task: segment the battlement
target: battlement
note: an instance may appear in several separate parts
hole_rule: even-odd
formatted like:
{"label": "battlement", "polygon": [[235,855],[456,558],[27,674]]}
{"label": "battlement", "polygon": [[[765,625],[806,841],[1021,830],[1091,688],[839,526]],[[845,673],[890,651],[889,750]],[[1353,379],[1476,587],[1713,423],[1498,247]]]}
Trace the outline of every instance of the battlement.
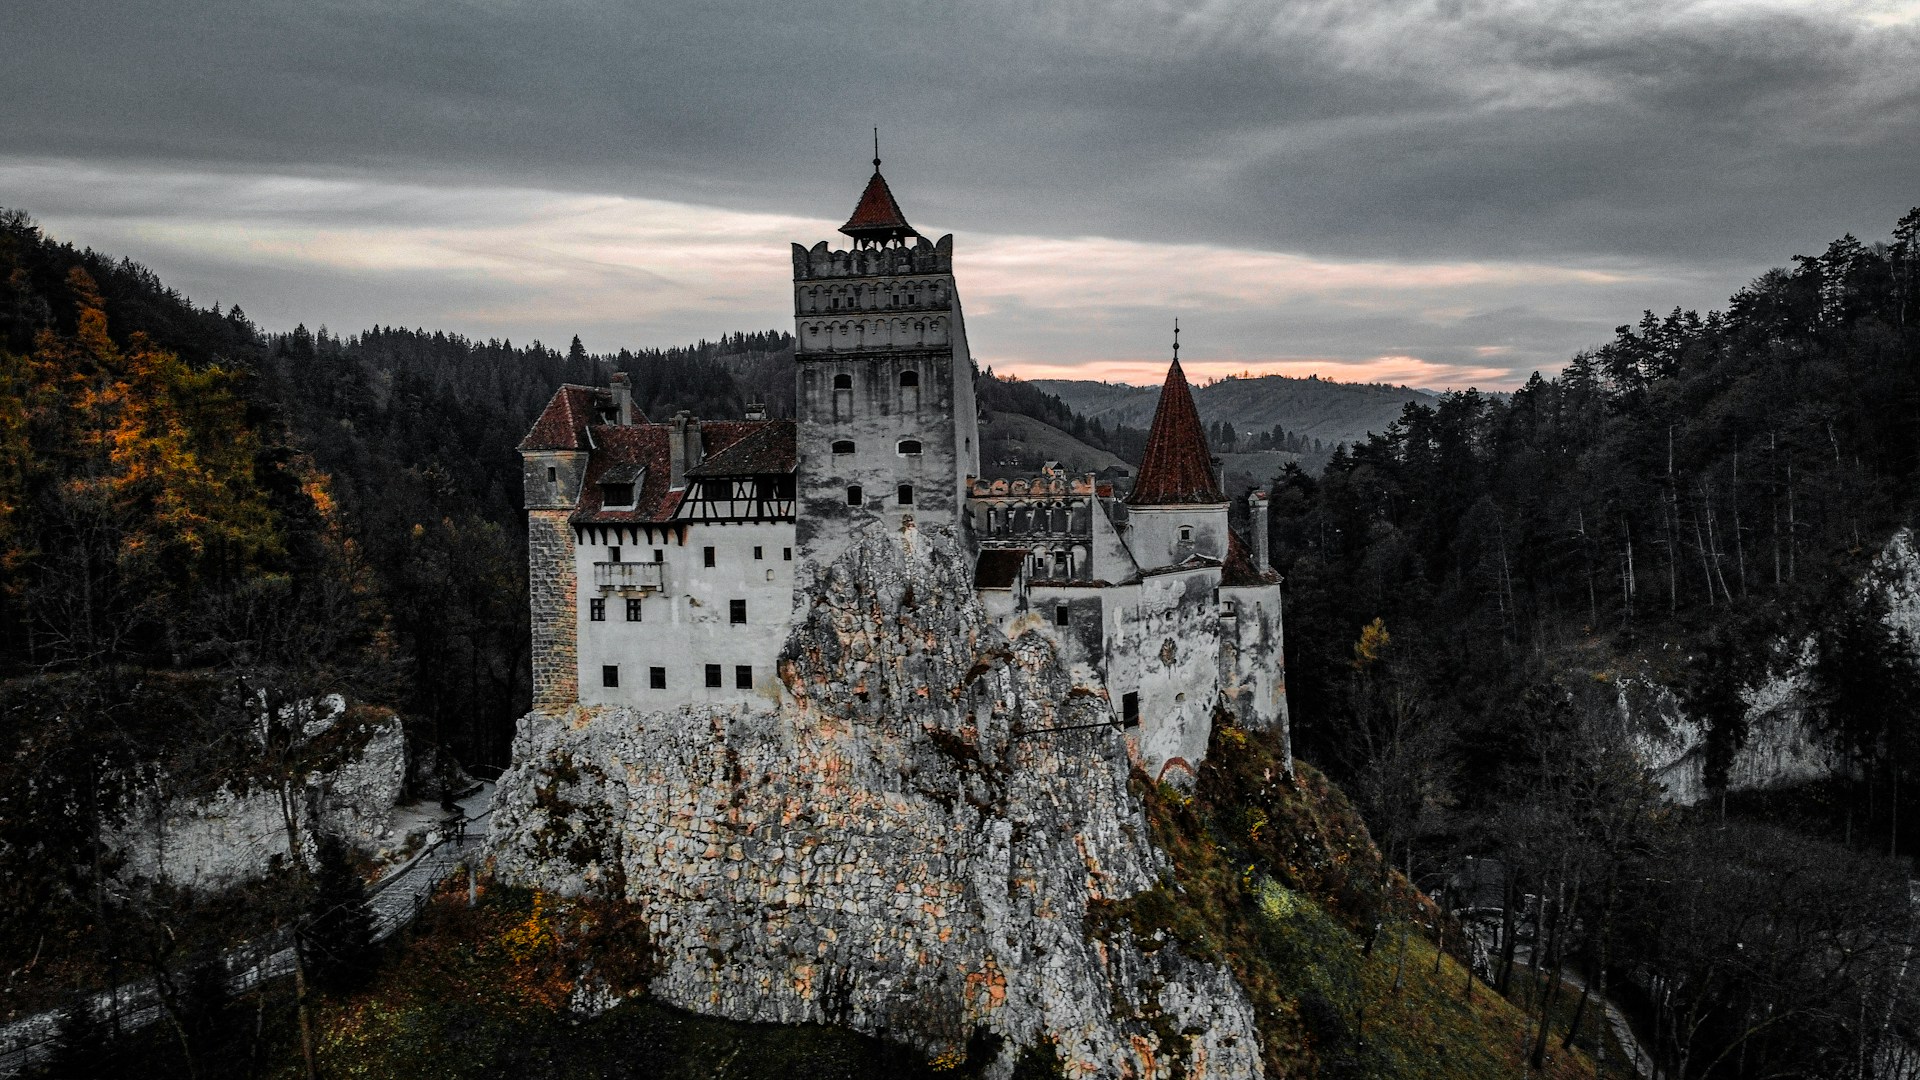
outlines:
{"label": "battlement", "polygon": [[952,234],[946,234],[934,243],[921,236],[911,245],[903,242],[833,251],[824,240],[809,249],[797,243],[792,244],[794,279],[798,281],[887,276],[907,274],[950,274],[952,270]]}

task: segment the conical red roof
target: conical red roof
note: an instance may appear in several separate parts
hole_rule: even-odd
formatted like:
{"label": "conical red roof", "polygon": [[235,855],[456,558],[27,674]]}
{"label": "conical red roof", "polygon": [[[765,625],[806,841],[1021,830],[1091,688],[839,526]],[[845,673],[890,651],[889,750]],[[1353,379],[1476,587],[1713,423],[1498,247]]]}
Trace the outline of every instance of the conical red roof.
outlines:
{"label": "conical red roof", "polygon": [[1227,501],[1215,482],[1206,435],[1178,359],[1170,366],[1151,425],[1136,484],[1126,501],[1131,506],[1214,504]]}
{"label": "conical red roof", "polygon": [[839,231],[860,240],[886,241],[920,236],[907,222],[880,170],[876,169],[851,217]]}

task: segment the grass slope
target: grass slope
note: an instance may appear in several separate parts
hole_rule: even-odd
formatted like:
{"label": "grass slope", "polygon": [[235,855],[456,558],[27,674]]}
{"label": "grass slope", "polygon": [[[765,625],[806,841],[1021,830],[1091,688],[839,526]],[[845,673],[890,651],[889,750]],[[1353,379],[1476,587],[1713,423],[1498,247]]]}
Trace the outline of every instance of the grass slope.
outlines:
{"label": "grass slope", "polygon": [[998,411],[983,417],[980,432],[983,474],[990,478],[1030,477],[1038,474],[1042,464],[1049,460],[1059,461],[1071,476],[1097,473],[1115,467],[1132,470],[1132,465],[1109,452],[1089,445],[1069,433],[1035,418],[1012,412]]}

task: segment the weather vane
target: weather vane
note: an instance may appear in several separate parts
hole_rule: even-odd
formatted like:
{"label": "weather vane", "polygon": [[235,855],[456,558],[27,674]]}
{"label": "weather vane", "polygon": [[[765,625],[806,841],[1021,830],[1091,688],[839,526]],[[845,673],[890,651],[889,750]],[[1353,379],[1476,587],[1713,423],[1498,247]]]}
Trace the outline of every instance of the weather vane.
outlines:
{"label": "weather vane", "polygon": [[873,161],[876,171],[880,168],[881,161],[878,144],[878,131],[877,126],[873,130],[874,153],[875,155]]}

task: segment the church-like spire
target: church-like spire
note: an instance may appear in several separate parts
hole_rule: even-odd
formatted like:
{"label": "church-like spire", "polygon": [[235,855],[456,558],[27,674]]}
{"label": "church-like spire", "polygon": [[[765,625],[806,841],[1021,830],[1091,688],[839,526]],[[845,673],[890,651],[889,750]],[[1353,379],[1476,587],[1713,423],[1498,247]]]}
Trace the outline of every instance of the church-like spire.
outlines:
{"label": "church-like spire", "polygon": [[852,216],[839,230],[859,242],[882,243],[920,236],[906,220],[880,170],[881,161],[878,149],[878,134],[875,128],[875,143],[874,172]]}
{"label": "church-like spire", "polygon": [[1135,486],[1126,501],[1133,506],[1212,504],[1227,502],[1216,483],[1204,429],[1177,356],[1177,327],[1176,323],[1176,355],[1169,368],[1153,418]]}

